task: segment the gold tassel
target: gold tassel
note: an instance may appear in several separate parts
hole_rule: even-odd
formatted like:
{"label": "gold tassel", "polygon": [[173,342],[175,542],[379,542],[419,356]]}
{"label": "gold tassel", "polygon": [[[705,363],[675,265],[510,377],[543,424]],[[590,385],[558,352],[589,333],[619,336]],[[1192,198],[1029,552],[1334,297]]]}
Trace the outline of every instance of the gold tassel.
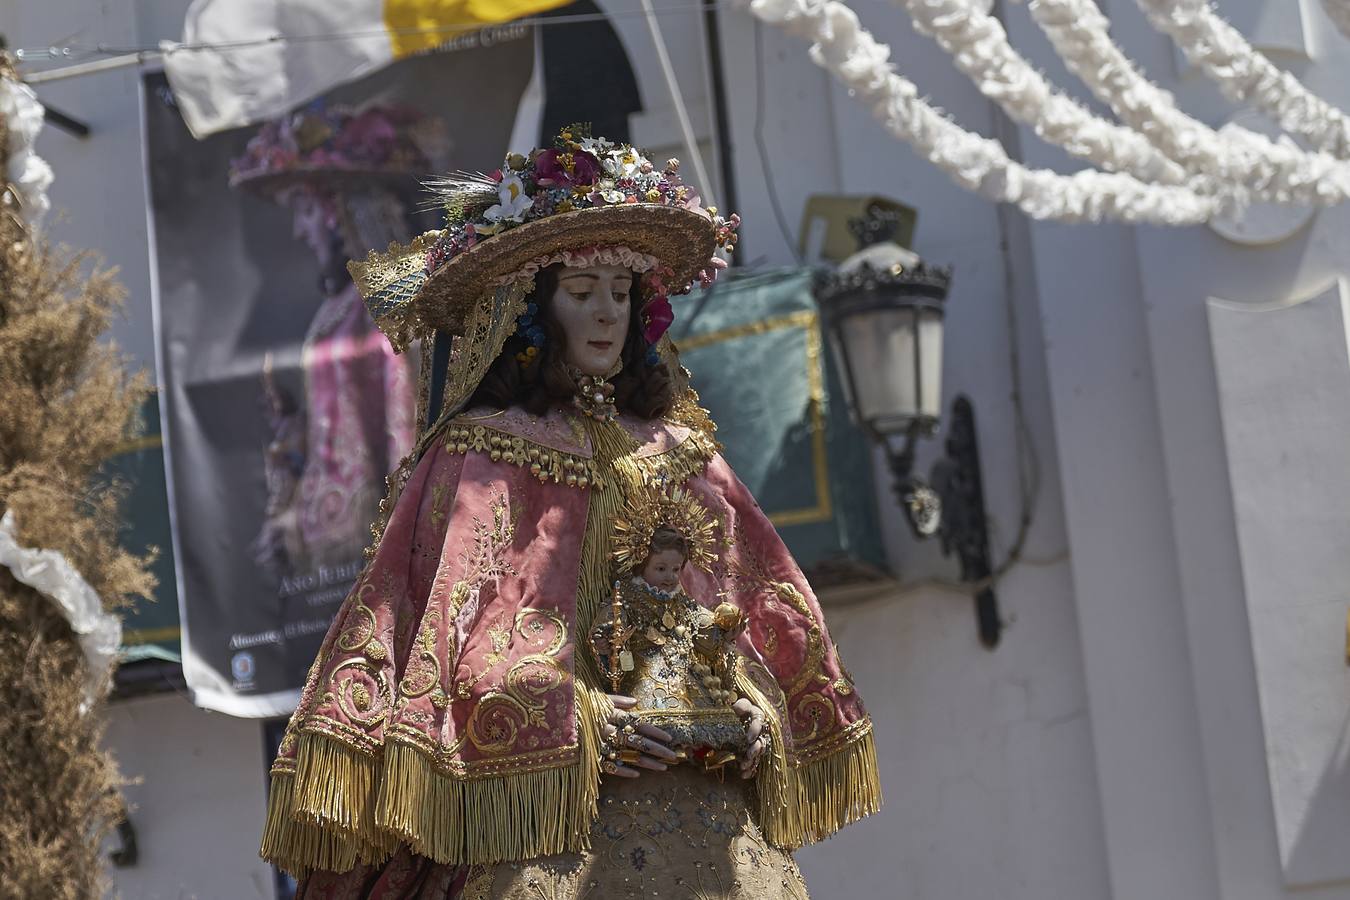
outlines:
{"label": "gold tassel", "polygon": [[272,775],[268,801],[267,816],[259,855],[300,880],[315,868],[340,872],[350,870],[359,859],[358,841],[352,836],[330,831],[308,822],[296,820],[294,813],[294,776],[287,772]]}
{"label": "gold tassel", "polygon": [[598,805],[601,775],[601,750],[604,740],[603,729],[614,709],[612,702],[604,692],[583,682],[582,678],[574,676],[574,690],[576,694],[578,740],[581,757],[579,761],[581,779],[579,801],[586,813],[580,826],[584,829],[577,837],[579,846],[588,846],[590,825],[598,813]]}
{"label": "gold tassel", "polygon": [[371,801],[375,790],[378,764],[375,756],[359,752],[323,735],[302,732],[299,738],[294,786],[294,816],[324,828],[370,840],[375,838]]}
{"label": "gold tassel", "polygon": [[761,759],[755,781],[760,826],[769,843],[784,849],[793,849],[822,839],[854,821],[879,810],[882,799],[870,720],[863,720],[843,747],[829,754],[805,763],[788,760],[781,709],[747,673],[744,666],[736,666],[733,679],[736,690],[763,710],[771,741],[769,749]]}
{"label": "gold tassel", "polygon": [[870,720],[861,734],[841,749],[819,759],[795,767],[791,781],[796,796],[792,801],[800,829],[800,839],[794,844],[784,844],[787,848],[821,840],[849,824],[880,809],[882,798],[874,740]]}
{"label": "gold tassel", "polygon": [[758,799],[759,823],[767,841],[782,848],[800,846],[801,822],[795,804],[789,804],[789,798],[795,796],[795,787],[792,783],[792,772],[787,758],[783,724],[776,705],[767,698],[756,683],[747,675],[743,666],[738,665],[734,668],[733,683],[740,695],[749,699],[765,713],[765,724],[770,736],[770,746],[761,758],[755,780],[755,792]]}

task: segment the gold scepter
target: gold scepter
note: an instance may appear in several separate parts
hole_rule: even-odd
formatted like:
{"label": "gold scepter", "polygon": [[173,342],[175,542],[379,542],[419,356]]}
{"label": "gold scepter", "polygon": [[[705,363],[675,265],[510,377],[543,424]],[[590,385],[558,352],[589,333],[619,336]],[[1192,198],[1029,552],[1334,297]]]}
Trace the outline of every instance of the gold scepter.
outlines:
{"label": "gold scepter", "polygon": [[613,586],[611,609],[611,659],[617,657],[618,666],[609,666],[609,676],[613,691],[618,694],[624,673],[634,671],[635,665],[631,652],[625,646],[632,629],[625,629],[622,620],[622,606],[620,580],[615,579]]}

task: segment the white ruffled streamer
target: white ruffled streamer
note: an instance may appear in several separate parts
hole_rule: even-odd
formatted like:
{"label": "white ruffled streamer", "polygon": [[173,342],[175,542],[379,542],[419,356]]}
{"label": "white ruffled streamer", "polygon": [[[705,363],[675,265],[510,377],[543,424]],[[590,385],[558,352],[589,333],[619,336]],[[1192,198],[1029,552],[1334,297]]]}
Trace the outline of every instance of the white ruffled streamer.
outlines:
{"label": "white ruffled streamer", "polygon": [[1256,199],[1284,203],[1334,205],[1350,197],[1350,164],[1323,152],[1308,153],[1284,138],[1278,142],[1251,130],[1229,125],[1219,133],[1179,110],[1170,94],[1148,81],[1110,38],[1108,21],[1093,0],[1030,0],[1029,11],[1067,65],[1121,120],[1154,143],[1161,151],[1194,175],[1210,174],[1222,184],[1243,187]]}
{"label": "white ruffled streamer", "polygon": [[1010,159],[999,143],[964,130],[921,99],[914,84],[896,73],[889,62],[890,49],[861,27],[853,11],[836,0],[734,0],[757,18],[812,42],[811,59],[832,73],[871,108],[875,117],[929,161],[946,171],[957,183],[994,201],[1013,203],[1033,218],[1075,222],[1108,220],[1169,225],[1201,224],[1226,208],[1227,202],[1178,185],[1151,184],[1127,174],[1087,170],[1068,175],[1023,166]]}
{"label": "white ruffled streamer", "polygon": [[37,227],[51,207],[47,191],[53,179],[53,173],[47,162],[37,155],[33,148],[44,121],[43,107],[30,87],[10,78],[0,78],[0,114],[6,123],[8,165],[4,177],[13,187],[13,197],[7,191],[3,198],[5,204],[13,204],[16,196],[19,210],[28,224]]}
{"label": "white ruffled streamer", "polygon": [[1203,0],[1135,0],[1155,28],[1171,37],[1192,64],[1218,85],[1229,98],[1262,110],[1288,132],[1304,137],[1315,147],[1342,159],[1350,158],[1350,120],[1344,112],[1314,94],[1293,75],[1276,67]]}
{"label": "white ruffled streamer", "polygon": [[985,96],[997,103],[1012,119],[1033,128],[1038,137],[1109,171],[1126,172],[1150,183],[1183,184],[1190,180],[1187,171],[1160,152],[1141,133],[1094,115],[1077,101],[1055,88],[1011,46],[1001,21],[989,14],[982,0],[899,0],[909,13],[918,32],[932,37]]}
{"label": "white ruffled streamer", "polygon": [[1345,36],[1350,37],[1350,0],[1322,0],[1322,6],[1337,28]]}
{"label": "white ruffled streamer", "polygon": [[53,602],[77,636],[87,662],[84,702],[80,711],[86,711],[107,683],[107,676],[120,648],[122,632],[120,619],[104,610],[100,599],[93,589],[62,554],[54,550],[25,548],[17,542],[14,513],[10,509],[0,520],[0,565],[8,568],[17,580],[31,587]]}

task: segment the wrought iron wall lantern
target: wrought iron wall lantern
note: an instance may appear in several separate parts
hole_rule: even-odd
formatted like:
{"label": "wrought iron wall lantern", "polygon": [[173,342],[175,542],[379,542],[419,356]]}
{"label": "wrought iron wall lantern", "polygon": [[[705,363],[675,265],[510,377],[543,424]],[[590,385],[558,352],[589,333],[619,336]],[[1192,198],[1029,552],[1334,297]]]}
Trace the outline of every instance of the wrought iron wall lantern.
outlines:
{"label": "wrought iron wall lantern", "polygon": [[[861,249],[819,280],[816,293],[826,331],[839,366],[852,418],[886,450],[897,495],[912,531],[920,539],[939,537],[943,554],[959,558],[962,581],[980,583],[992,574],[973,406],[967,396],[958,396],[952,404],[944,456],[933,465],[927,478],[914,471],[918,439],[936,436],[940,420],[944,306],[951,278],[951,269],[926,266],[917,255],[892,240],[898,223],[894,215],[877,212],[849,223]],[[996,647],[1003,629],[993,586],[985,584],[975,594],[979,639],[989,649]]]}

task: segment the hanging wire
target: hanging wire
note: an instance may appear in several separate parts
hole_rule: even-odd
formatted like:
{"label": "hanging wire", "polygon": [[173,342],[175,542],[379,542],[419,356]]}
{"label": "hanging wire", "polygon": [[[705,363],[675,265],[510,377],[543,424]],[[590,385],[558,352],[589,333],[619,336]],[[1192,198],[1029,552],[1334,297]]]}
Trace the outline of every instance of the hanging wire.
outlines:
{"label": "hanging wire", "polygon": [[654,15],[671,15],[720,9],[727,6],[726,0],[710,0],[702,3],[682,5],[664,5],[650,14],[644,9],[614,11],[610,13],[579,13],[550,16],[531,16],[498,23],[449,24],[440,26],[367,29],[306,35],[273,34],[265,37],[215,42],[182,42],[166,41],[150,46],[119,46],[100,43],[90,46],[77,44],[23,48],[11,51],[16,59],[26,62],[48,59],[74,60],[96,56],[114,56],[200,50],[225,51],[277,44],[301,44],[346,41],[387,35],[410,36],[433,34],[458,35],[497,29],[521,28],[526,26],[545,27]]}
{"label": "hanging wire", "polygon": [[756,17],[753,21],[753,39],[755,66],[755,100],[756,110],[754,126],[754,138],[766,184],[766,191],[777,226],[788,250],[799,265],[804,261],[786,218],[777,189],[764,132],[766,103],[765,94],[766,75],[763,54],[763,29],[761,20]]}

